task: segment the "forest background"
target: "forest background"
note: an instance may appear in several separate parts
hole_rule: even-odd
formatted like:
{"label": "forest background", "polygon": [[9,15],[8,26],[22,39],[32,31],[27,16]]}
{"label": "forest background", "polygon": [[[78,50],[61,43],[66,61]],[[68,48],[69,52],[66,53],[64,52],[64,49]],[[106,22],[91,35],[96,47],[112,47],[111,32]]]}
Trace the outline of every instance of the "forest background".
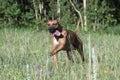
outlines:
{"label": "forest background", "polygon": [[[30,28],[42,30],[43,29],[46,27],[46,22],[50,17],[54,18],[57,16],[59,16],[61,25],[64,25],[64,27],[74,29],[77,22],[77,20],[79,17],[78,13],[75,11],[70,2],[70,0],[1,0],[0,3],[1,6],[0,7],[0,27],[9,27]],[[119,26],[118,26],[120,22],[120,1],[118,0],[113,0],[115,1],[109,0],[74,0],[72,1],[76,8],[76,9],[80,11],[82,17],[81,17],[83,21],[82,22],[83,26],[79,25],[81,29],[79,30],[87,31],[91,31],[89,30],[96,31],[102,30],[107,32],[111,32],[115,29],[114,33],[119,33],[120,31]],[[85,7],[83,6],[86,5]]]}

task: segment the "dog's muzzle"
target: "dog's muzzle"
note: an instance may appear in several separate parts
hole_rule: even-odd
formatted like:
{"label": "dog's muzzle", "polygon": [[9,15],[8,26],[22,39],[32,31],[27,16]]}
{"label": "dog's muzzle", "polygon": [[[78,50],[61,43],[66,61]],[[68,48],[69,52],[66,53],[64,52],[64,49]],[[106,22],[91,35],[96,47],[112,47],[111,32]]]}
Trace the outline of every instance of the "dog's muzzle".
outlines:
{"label": "dog's muzzle", "polygon": [[56,30],[57,29],[53,27],[49,27],[48,29],[50,33],[54,33]]}

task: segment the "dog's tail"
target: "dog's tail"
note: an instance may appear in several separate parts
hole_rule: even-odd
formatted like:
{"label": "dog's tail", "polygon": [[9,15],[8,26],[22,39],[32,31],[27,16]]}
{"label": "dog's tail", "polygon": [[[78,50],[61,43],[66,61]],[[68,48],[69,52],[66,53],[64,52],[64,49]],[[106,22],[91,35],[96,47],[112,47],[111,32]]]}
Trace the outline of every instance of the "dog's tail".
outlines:
{"label": "dog's tail", "polygon": [[79,17],[77,20],[76,27],[74,31],[76,33],[77,33],[79,29],[80,19]]}

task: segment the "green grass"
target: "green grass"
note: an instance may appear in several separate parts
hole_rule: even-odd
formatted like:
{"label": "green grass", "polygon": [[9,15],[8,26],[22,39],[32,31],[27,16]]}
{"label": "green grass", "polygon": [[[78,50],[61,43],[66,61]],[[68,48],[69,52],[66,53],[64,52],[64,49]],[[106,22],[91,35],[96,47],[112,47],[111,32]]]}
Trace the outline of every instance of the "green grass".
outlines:
{"label": "green grass", "polygon": [[[88,75],[91,74],[91,78],[92,76],[92,62],[91,69],[91,73],[90,73],[89,72],[90,68],[89,67],[89,46],[88,48],[89,42],[89,34],[80,33],[80,35],[84,43],[84,51],[86,62],[84,63],[81,62],[81,58],[80,57],[76,51],[74,51],[74,57],[75,63],[73,63],[68,60],[64,51],[59,52],[58,57],[58,66],[55,70],[53,67],[53,58],[49,56],[48,57],[48,52],[50,52],[51,48],[51,42],[50,44],[51,39],[49,33],[45,31],[34,31],[27,29],[9,29],[5,28],[0,30],[0,79],[5,80],[27,80],[25,79],[32,80],[90,80]],[[98,66],[97,76],[98,80],[119,80],[120,78],[120,73],[119,75],[120,67],[120,35],[105,34],[91,33],[90,34],[91,48],[94,47],[95,49],[95,53],[98,59],[98,63],[97,68]],[[50,69],[50,73],[49,71],[48,69]]]}

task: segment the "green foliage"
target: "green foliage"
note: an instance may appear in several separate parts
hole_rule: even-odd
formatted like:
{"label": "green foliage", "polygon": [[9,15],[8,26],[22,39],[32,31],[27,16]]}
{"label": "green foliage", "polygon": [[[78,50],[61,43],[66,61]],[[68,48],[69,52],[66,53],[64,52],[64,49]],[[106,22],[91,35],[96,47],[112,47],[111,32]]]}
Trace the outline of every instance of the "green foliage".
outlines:
{"label": "green foliage", "polygon": [[49,4],[48,4],[50,8],[50,12],[49,10],[48,16],[53,18],[57,16],[56,14],[57,12],[57,6],[55,1],[54,0],[50,0]]}
{"label": "green foliage", "polygon": [[[65,0],[63,0],[60,2],[61,6],[61,17],[60,22],[63,26],[64,25],[65,28],[75,30],[76,23],[78,18],[78,14],[77,14],[71,5],[69,1]],[[76,2],[76,6],[78,10],[81,10],[82,8],[81,6],[80,8],[81,4],[79,1],[77,4]]]}
{"label": "green foliage", "polygon": [[[57,0],[34,0],[34,2],[31,0],[32,1],[26,0],[15,0],[17,1],[11,0],[4,0],[6,1],[1,0],[0,3],[0,23],[1,23],[0,27],[25,27],[36,29],[40,29],[47,25],[45,25],[48,18],[49,17],[55,18],[57,15]],[[120,4],[117,2],[120,2],[115,0],[115,2],[106,0],[98,1],[100,0],[93,1],[95,0],[89,0],[91,1],[87,1],[87,25],[88,23],[87,28],[90,30],[98,30],[102,29],[102,30],[106,28],[107,27],[116,25],[119,21],[119,11],[118,7]],[[77,17],[78,19],[78,15],[74,10],[69,1],[70,0],[60,0],[60,23],[66,27],[66,28],[73,29],[75,28]],[[80,0],[72,0],[78,10],[80,10],[82,17],[84,16],[83,11],[83,2]],[[41,9],[40,7],[41,5]],[[36,17],[37,15],[37,19]]]}
{"label": "green foliage", "polygon": [[[116,25],[116,21],[117,22],[114,16],[115,8],[111,8],[109,5],[109,2],[108,4],[106,0],[100,1],[96,0],[96,1],[93,0],[89,2],[92,2],[90,3],[89,4],[90,8],[89,6],[87,13],[88,13],[88,23],[90,23],[89,27],[92,27],[92,29],[94,25],[96,28],[97,29],[103,29],[108,26],[110,25],[114,25],[112,26]],[[94,3],[94,7],[93,5]]]}
{"label": "green foliage", "polygon": [[[70,11],[70,5],[68,1],[64,0],[63,0],[60,2],[61,8],[61,18],[60,22],[63,26],[64,24],[64,27],[68,28],[66,27],[71,25],[70,24],[73,20],[74,16],[73,18],[72,15],[70,17],[71,12]],[[71,17],[72,20],[70,20]],[[74,15],[74,14],[73,13],[73,15]],[[68,23],[69,23],[69,24],[68,25]],[[70,28],[70,27],[69,26],[69,28]]]}
{"label": "green foliage", "polygon": [[5,13],[6,17],[10,17],[9,16],[13,17],[17,17],[20,13],[20,9],[17,8],[17,4],[11,4],[13,5],[8,5],[10,6],[6,8],[6,12]]}
{"label": "green foliage", "polygon": [[113,26],[107,27],[102,31],[100,32],[102,33],[113,34],[120,35],[120,25],[116,25],[118,26]]}

